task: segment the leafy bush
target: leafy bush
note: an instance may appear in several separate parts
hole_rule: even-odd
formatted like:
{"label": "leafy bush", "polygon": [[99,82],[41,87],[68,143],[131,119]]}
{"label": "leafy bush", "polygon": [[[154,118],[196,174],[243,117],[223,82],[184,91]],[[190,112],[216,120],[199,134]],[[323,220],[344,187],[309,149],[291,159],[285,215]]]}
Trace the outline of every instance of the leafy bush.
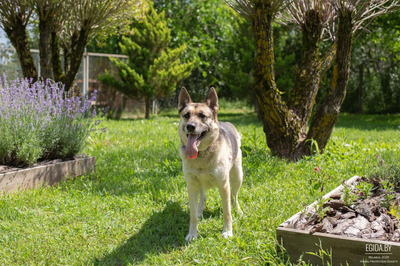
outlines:
{"label": "leafy bush", "polygon": [[69,97],[64,90],[64,86],[50,82],[37,82],[32,84],[26,79],[18,79],[8,84],[5,74],[0,82],[0,164],[16,166],[27,166],[39,160],[50,159],[61,159],[72,158],[81,151],[85,144],[88,136],[92,133],[100,122],[100,120],[95,120],[96,113],[95,109],[90,116],[91,102],[96,98],[96,92],[87,100],[83,100],[79,97]]}

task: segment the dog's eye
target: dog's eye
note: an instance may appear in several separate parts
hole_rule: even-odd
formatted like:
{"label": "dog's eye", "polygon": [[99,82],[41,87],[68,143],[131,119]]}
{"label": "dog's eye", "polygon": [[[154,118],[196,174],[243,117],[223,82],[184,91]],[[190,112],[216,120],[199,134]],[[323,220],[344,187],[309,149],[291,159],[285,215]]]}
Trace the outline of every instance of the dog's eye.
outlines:
{"label": "dog's eye", "polygon": [[191,118],[190,117],[190,113],[186,113],[183,117],[187,119]]}
{"label": "dog's eye", "polygon": [[202,120],[203,119],[207,117],[203,114],[201,113],[200,112],[199,116]]}

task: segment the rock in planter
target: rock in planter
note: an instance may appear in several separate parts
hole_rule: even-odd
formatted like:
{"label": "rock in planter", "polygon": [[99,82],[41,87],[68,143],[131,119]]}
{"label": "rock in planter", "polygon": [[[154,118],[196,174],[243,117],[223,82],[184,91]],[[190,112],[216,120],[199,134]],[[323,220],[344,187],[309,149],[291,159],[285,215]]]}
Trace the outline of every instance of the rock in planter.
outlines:
{"label": "rock in planter", "polygon": [[[332,250],[332,261],[333,265],[388,265],[392,266],[400,264],[400,232],[400,228],[393,231],[394,225],[389,216],[383,213],[376,213],[377,217],[374,216],[375,203],[366,203],[360,207],[355,206],[355,209],[344,206],[340,207],[340,202],[336,201],[328,207],[337,207],[339,210],[322,220],[322,231],[310,232],[314,228],[320,228],[315,223],[309,231],[297,229],[292,225],[301,219],[303,223],[308,224],[302,217],[302,213],[298,213],[280,225],[277,229],[278,250],[282,247],[285,249],[291,260],[295,264],[302,254],[302,260],[317,265],[322,265],[321,259],[306,252],[320,253],[318,245],[321,243],[323,249],[329,252]],[[325,199],[338,194],[344,189],[342,185],[331,192],[324,196]],[[346,185],[351,186],[360,180],[360,177],[355,176],[348,181]],[[314,203],[307,208],[307,211],[313,208],[316,203]],[[326,257],[325,265],[329,262]],[[394,241],[386,241],[392,239]]]}
{"label": "rock in planter", "polygon": [[69,178],[87,174],[95,171],[95,157],[89,157],[87,158],[77,158],[73,160],[63,161],[51,164],[28,168],[10,172],[0,173],[0,191],[9,192],[20,189],[31,189],[45,185],[54,185],[66,178]]}

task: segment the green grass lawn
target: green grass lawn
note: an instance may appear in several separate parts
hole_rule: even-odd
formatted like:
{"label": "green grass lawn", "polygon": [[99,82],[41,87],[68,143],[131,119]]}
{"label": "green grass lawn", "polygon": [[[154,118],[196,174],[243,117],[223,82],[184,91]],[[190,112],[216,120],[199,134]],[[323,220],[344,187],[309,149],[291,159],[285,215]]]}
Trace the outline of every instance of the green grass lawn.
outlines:
{"label": "green grass lawn", "polygon": [[366,175],[377,168],[377,154],[389,164],[398,164],[400,149],[399,128],[400,116],[342,114],[324,154],[311,157],[293,163],[271,156],[266,144],[261,124],[252,112],[220,112],[219,120],[233,122],[242,136],[244,182],[239,194],[239,202],[244,213],[241,217],[234,210],[233,215],[234,237],[225,240],[221,235],[223,219],[219,194],[216,189],[207,191],[208,200],[203,219],[199,222],[199,239],[187,244],[185,240],[189,224],[188,199],[178,151],[180,144],[177,131],[178,117],[170,115],[157,117],[147,121],[141,120],[104,121],[102,125],[108,128],[107,132],[93,140],[93,144],[86,152],[97,157],[97,166],[95,174],[63,182],[57,187],[39,189],[0,196],[0,265],[178,265],[182,264],[227,265],[257,265],[269,263],[276,265],[287,263],[276,251],[275,230],[277,226],[315,200],[319,192],[313,190],[309,180],[317,177],[314,168],[320,167],[326,193],[354,175]]}

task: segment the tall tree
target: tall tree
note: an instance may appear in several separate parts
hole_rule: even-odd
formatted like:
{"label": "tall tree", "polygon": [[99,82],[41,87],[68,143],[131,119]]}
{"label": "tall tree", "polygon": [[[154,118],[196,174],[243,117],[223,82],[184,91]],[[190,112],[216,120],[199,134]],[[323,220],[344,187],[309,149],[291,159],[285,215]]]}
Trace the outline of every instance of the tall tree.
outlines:
{"label": "tall tree", "polygon": [[0,5],[0,25],[6,33],[12,44],[16,50],[18,55],[23,75],[26,77],[31,78],[34,83],[38,79],[38,75],[34,61],[30,50],[27,32],[27,27],[30,18],[33,12],[33,10],[29,4],[24,0],[3,0]]}
{"label": "tall tree", "polygon": [[164,16],[164,12],[157,14],[152,4],[150,4],[146,16],[142,21],[134,20],[132,26],[132,31],[130,38],[122,37],[122,41],[119,45],[123,53],[129,56],[128,62],[115,58],[109,58],[118,69],[119,80],[107,73],[99,77],[99,80],[121,92],[125,95],[132,98],[142,98],[145,103],[145,117],[149,119],[150,104],[153,97],[157,98],[169,96],[174,92],[177,83],[189,75],[194,65],[194,62],[184,63],[180,63],[180,57],[186,48],[186,44],[174,49],[167,48],[171,40],[170,34],[171,30],[167,27],[167,23]]}
{"label": "tall tree", "polygon": [[[330,1],[308,0],[294,0],[288,4],[283,0],[227,0],[228,4],[246,18],[252,21],[256,47],[255,70],[255,91],[262,116],[267,143],[272,152],[284,157],[296,160],[309,153],[311,143],[316,143],[321,151],[324,150],[339,116],[341,106],[345,97],[349,74],[351,50],[354,33],[361,28],[364,22],[387,12],[396,6],[399,0],[380,0],[376,1],[364,0],[334,0]],[[297,27],[302,31],[302,56],[295,75],[295,82],[293,87],[290,91],[287,103],[282,100],[281,91],[277,88],[275,80],[273,36],[272,27],[273,20]],[[313,109],[321,78],[334,61],[335,62],[332,83],[324,102],[317,109],[314,115],[307,133],[307,128]],[[322,38],[334,39],[330,48],[320,57],[320,45]]]}

